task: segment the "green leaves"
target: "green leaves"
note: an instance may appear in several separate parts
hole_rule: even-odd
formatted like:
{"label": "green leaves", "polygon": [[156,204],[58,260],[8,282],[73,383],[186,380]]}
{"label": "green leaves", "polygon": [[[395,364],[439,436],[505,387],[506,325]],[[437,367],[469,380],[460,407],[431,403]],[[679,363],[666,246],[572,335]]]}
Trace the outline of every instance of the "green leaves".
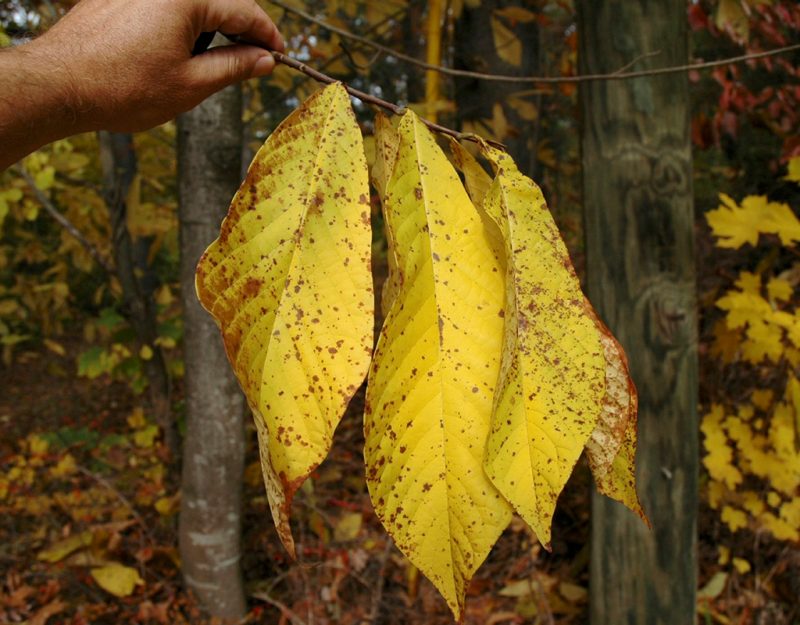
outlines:
{"label": "green leaves", "polygon": [[481,152],[495,170],[491,177],[467,150],[453,141],[454,161],[464,175],[464,184],[424,123],[409,110],[395,127],[384,115],[376,118],[376,157],[370,178],[381,199],[388,243],[389,275],[381,298],[385,319],[370,365],[372,298],[369,270],[369,193],[361,140],[343,87],[333,84],[312,97],[280,126],[256,157],[222,227],[220,238],[208,249],[197,269],[199,299],[219,323],[229,356],[255,416],[268,495],[278,532],[290,552],[289,507],[293,493],[329,451],[334,428],[369,367],[364,424],[367,483],[376,513],[401,550],[436,586],[459,619],[469,582],[516,510],[547,546],[556,501],[584,447],[600,489],[641,514],[634,486],[636,397],[623,352],[584,298],[564,245],[537,186],[520,173],[509,156],[482,143]]}

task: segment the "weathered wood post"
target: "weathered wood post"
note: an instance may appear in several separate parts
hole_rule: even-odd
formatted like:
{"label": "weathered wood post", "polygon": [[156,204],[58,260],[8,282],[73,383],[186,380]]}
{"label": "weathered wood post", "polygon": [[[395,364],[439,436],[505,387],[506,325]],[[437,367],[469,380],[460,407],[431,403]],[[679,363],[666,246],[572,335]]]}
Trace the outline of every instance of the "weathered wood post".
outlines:
{"label": "weathered wood post", "polygon": [[[592,504],[591,617],[592,625],[689,625],[695,622],[696,570],[696,531],[698,458],[696,317],[690,106],[686,72],[627,80],[595,81],[582,84],[584,198],[589,298],[626,349],[640,397],[638,470],[639,492],[654,528],[649,530],[632,514],[603,496],[595,495]],[[581,73],[611,73],[639,58],[633,69],[656,68],[686,64],[688,57],[688,28],[685,0],[584,0],[578,1]]]}

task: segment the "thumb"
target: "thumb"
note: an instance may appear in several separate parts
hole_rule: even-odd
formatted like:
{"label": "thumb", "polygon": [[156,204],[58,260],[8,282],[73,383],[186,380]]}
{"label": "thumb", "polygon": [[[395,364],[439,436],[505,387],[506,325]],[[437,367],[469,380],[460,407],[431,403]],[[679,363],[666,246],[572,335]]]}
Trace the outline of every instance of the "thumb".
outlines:
{"label": "thumb", "polygon": [[275,60],[269,52],[263,49],[248,45],[237,45],[216,47],[192,58],[189,62],[189,78],[191,85],[197,89],[206,91],[210,94],[232,84],[251,78],[263,76],[270,74],[275,66]]}

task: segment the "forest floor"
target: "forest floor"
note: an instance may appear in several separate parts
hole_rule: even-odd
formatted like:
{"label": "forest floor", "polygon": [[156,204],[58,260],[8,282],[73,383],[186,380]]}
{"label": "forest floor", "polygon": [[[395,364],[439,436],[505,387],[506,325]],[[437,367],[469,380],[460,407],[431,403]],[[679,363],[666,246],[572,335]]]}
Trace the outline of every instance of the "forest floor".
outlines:
{"label": "forest floor", "polygon": [[[17,354],[13,366],[0,370],[0,623],[54,624],[205,623],[195,602],[182,589],[176,543],[178,495],[166,488],[177,476],[168,476],[157,428],[150,422],[141,402],[124,383],[76,377],[74,363],[81,344],[66,342],[63,356],[45,350]],[[244,623],[445,625],[453,622],[448,609],[432,585],[415,570],[393,545],[373,513],[365,485],[362,456],[361,399],[358,395],[337,431],[332,453],[294,500],[293,525],[300,562],[290,563],[274,530],[263,489],[254,434],[251,428],[246,472],[243,567],[251,609]],[[545,551],[522,522],[515,518],[479,570],[468,592],[465,621],[468,625],[517,624],[577,625],[588,622],[589,523],[591,476],[582,461],[561,498],[554,525],[552,552]],[[754,541],[756,570],[741,573],[719,564],[719,544],[733,542],[713,511],[702,505],[699,523],[700,584],[698,623],[792,625],[800,622],[797,587],[800,576],[800,552],[781,543],[739,532],[736,541]],[[174,403],[179,414],[182,403],[179,395]]]}

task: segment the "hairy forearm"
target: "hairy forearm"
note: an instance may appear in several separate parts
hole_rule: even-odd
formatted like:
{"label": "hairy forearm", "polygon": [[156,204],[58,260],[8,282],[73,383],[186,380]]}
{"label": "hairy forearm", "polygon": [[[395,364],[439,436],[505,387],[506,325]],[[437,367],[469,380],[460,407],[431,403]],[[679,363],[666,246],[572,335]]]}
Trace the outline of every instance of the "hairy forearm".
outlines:
{"label": "hairy forearm", "polygon": [[[269,74],[275,61],[262,47],[281,51],[284,43],[273,23],[254,0],[82,0],[48,32],[30,43],[0,52],[0,171],[48,142],[80,132],[98,129],[131,132],[153,127],[196,105],[211,93],[237,81]],[[192,48],[200,33],[217,31],[235,35],[258,44],[223,47],[193,57]]]}
{"label": "hairy forearm", "polygon": [[55,139],[89,129],[84,127],[77,110],[79,104],[71,84],[70,70],[58,58],[54,58],[34,43],[0,51],[0,84],[4,85],[0,93],[0,171],[14,163],[28,153]]}

